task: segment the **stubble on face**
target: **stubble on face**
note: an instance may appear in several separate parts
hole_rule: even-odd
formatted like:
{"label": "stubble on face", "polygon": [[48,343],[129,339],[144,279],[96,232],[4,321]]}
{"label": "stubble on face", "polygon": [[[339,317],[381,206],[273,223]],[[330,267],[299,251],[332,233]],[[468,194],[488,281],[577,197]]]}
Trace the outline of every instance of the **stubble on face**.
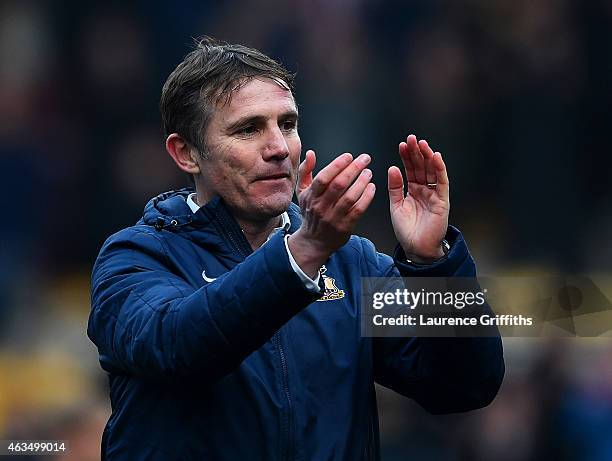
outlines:
{"label": "stubble on face", "polygon": [[278,216],[288,208],[294,192],[301,146],[297,128],[297,111],[293,97],[289,90],[270,79],[253,79],[239,88],[225,104],[219,105],[212,117],[207,132],[208,159],[200,159],[201,174],[196,179],[197,197],[205,202],[218,194],[239,218],[255,221],[268,220]]}

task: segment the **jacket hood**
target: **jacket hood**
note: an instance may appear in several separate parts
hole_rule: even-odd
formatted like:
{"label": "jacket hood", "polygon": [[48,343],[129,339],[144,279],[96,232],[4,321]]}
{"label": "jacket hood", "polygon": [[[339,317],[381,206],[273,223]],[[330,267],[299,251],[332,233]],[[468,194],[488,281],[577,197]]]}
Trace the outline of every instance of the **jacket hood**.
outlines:
{"label": "jacket hood", "polygon": [[184,226],[192,222],[194,218],[194,214],[191,210],[186,201],[187,197],[195,191],[191,188],[182,188],[184,189],[175,190],[162,193],[149,200],[145,207],[142,220],[146,224],[159,228],[174,227],[179,225]]}

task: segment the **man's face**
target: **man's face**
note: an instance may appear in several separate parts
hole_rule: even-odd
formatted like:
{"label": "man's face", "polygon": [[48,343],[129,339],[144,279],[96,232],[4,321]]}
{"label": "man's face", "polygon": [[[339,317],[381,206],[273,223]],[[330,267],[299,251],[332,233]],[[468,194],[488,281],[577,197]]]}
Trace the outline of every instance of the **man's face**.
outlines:
{"label": "man's face", "polygon": [[286,211],[291,201],[297,176],[297,171],[301,150],[301,144],[297,129],[297,109],[291,92],[273,80],[264,78],[260,79],[255,78],[233,93],[229,103],[218,105],[211,118],[205,136],[209,156],[205,159],[199,159],[201,174],[196,179],[199,183],[199,196],[207,201],[217,193],[239,218],[258,221],[272,218]]}

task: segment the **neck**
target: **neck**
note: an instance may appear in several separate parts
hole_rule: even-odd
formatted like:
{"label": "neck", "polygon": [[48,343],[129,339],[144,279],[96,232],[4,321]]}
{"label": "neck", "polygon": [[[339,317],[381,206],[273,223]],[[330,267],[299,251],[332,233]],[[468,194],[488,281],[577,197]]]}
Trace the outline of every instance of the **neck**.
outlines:
{"label": "neck", "polygon": [[253,221],[241,219],[237,217],[236,218],[247,240],[253,249],[255,250],[262,246],[266,241],[273,229],[279,226],[281,221],[279,215],[270,219],[263,221]]}
{"label": "neck", "polygon": [[[260,220],[254,220],[238,216],[232,211],[234,217],[238,223],[251,247],[255,250],[262,246],[266,241],[273,229],[280,226],[281,218],[277,216]],[[201,191],[197,191],[196,199],[196,203],[201,206],[206,203],[211,198],[204,195]]]}

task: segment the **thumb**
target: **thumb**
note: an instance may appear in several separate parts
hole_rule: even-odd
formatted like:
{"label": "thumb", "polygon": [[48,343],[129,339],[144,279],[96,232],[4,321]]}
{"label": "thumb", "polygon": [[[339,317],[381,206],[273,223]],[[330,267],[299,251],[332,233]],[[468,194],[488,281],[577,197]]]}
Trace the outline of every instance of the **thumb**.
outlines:
{"label": "thumb", "polygon": [[301,193],[310,186],[313,180],[312,174],[316,163],[316,156],[314,150],[308,150],[305,155],[305,159],[300,163],[298,171],[298,179],[296,191],[298,198]]}
{"label": "thumb", "polygon": [[404,199],[404,182],[402,174],[399,168],[395,166],[391,166],[388,171],[388,187],[390,204],[392,207],[396,206],[401,205]]}

